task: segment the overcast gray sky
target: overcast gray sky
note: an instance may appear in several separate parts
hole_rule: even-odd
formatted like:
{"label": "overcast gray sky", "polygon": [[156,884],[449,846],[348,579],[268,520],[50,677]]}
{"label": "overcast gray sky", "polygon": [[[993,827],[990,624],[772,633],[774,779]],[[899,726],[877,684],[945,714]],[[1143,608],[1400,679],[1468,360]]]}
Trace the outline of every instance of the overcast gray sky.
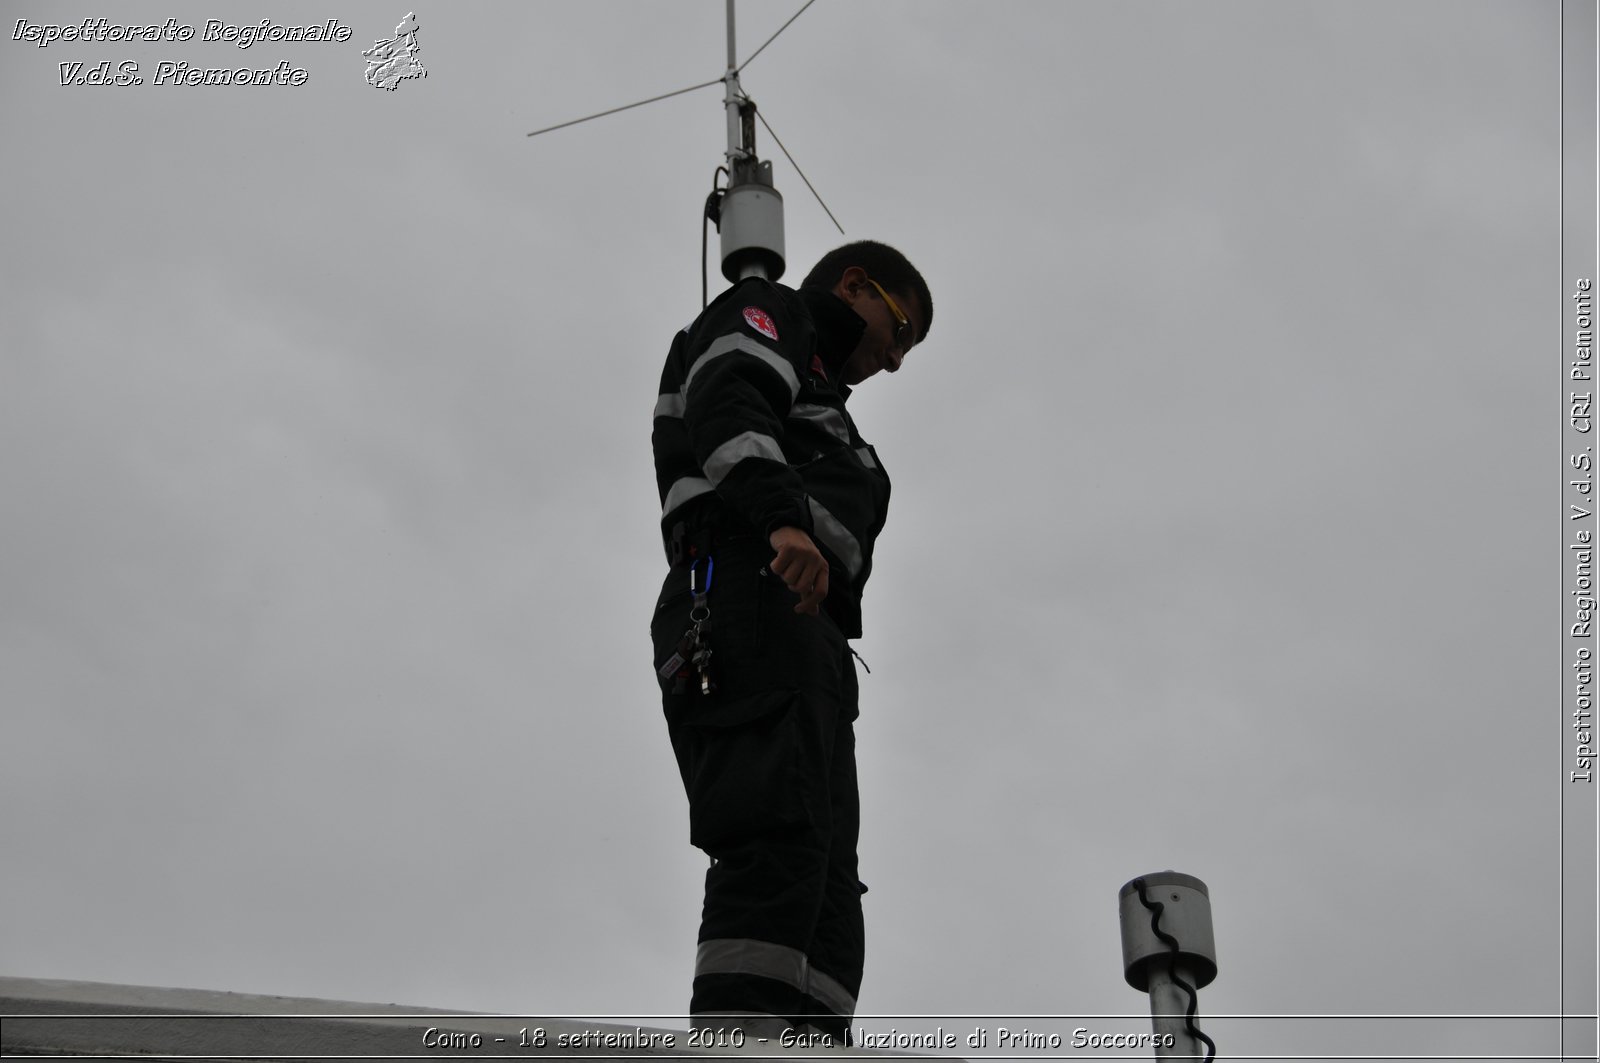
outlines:
{"label": "overcast gray sky", "polygon": [[[932,284],[935,325],[900,373],[862,385],[850,407],[896,485],[865,608],[859,749],[869,954],[860,1010],[871,1015],[1142,1014],[1146,999],[1122,982],[1115,892],[1134,875],[1172,867],[1210,884],[1221,975],[1201,996],[1202,1013],[1550,1013],[1557,1010],[1560,697],[1556,339],[1560,336],[1559,6],[1548,2],[820,2],[746,69],[743,83],[848,231],[904,249]],[[374,90],[361,54],[413,3],[133,3],[7,3],[0,76],[7,195],[0,402],[0,682],[8,754],[0,782],[0,973],[540,1014],[668,1014],[686,1007],[705,858],[694,850],[649,662],[648,616],[663,570],[648,436],[660,366],[672,334],[700,309],[698,214],[725,144],[715,87],[530,140],[526,131],[720,75],[725,44],[721,1],[416,4],[424,78]],[[1215,1021],[1222,1053],[1551,1052],[1554,1024]],[[10,39],[15,21],[68,23],[103,14],[119,22],[342,23],[346,43],[34,43]],[[122,63],[305,68],[299,87],[61,86],[58,63]],[[762,130],[786,204],[790,283],[841,238]],[[741,56],[779,27],[800,0],[740,3]]]}

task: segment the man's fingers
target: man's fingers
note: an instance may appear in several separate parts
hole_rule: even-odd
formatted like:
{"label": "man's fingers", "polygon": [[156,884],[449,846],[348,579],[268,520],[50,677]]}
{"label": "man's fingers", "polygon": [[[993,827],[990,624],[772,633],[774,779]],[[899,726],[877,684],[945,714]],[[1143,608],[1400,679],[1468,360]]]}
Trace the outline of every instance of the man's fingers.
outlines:
{"label": "man's fingers", "polygon": [[820,572],[808,586],[790,588],[802,594],[801,600],[795,608],[795,612],[814,615],[818,613],[820,604],[826,596],[828,589],[828,570],[825,563],[821,567]]}
{"label": "man's fingers", "polygon": [[828,590],[828,563],[812,545],[808,550],[804,544],[783,543],[769,569],[781,579],[789,590],[802,597],[795,611],[815,615]]}
{"label": "man's fingers", "polygon": [[826,572],[826,563],[816,551],[805,551],[796,547],[785,546],[779,553],[772,564],[772,571],[780,577],[791,590],[802,591],[816,578],[819,570]]}
{"label": "man's fingers", "polygon": [[797,584],[802,575],[803,559],[798,552],[790,547],[785,546],[778,554],[771,565],[771,571],[781,579],[791,589],[797,589]]}

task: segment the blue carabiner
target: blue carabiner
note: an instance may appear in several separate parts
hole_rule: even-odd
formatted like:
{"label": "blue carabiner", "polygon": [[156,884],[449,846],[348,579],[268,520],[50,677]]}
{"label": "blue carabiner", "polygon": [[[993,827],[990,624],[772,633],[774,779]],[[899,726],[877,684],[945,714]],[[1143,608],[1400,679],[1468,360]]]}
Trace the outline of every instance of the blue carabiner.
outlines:
{"label": "blue carabiner", "polygon": [[690,586],[691,594],[702,596],[708,594],[711,587],[714,574],[714,559],[708,555],[703,559],[707,564],[707,573],[704,587],[696,587],[696,575],[701,559],[697,559],[691,566],[690,575]]}

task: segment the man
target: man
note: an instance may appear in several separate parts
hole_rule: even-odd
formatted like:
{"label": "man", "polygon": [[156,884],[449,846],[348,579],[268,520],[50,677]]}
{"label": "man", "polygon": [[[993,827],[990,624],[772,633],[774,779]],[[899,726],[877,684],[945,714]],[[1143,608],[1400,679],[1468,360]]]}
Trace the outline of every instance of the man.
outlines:
{"label": "man", "polygon": [[933,307],[926,282],[902,254],[886,245],[865,240],[836,249],[819,260],[798,291],[755,277],[725,292],[674,339],[661,379],[652,432],[663,538],[671,565],[650,625],[666,720],[690,806],[690,841],[710,855],[690,1011],[699,1030],[743,1030],[750,1040],[792,1029],[845,1046],[862,976],[864,940],[856,851],[859,817],[852,724],[858,714],[856,677],[847,640],[861,635],[860,600],[889,501],[889,478],[844,408],[851,388],[883,370],[893,373],[928,331]]}

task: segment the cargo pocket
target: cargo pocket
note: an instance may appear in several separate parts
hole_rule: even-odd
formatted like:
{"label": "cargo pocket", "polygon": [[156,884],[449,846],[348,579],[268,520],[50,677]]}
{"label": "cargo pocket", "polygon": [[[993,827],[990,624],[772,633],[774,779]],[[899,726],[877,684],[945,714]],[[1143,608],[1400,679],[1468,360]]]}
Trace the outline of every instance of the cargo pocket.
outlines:
{"label": "cargo pocket", "polygon": [[813,817],[808,809],[806,780],[801,763],[804,745],[797,693],[776,691],[717,706],[715,712],[701,713],[702,722],[671,727],[671,737],[690,807],[690,842],[709,852],[724,850],[759,837],[805,827]]}

